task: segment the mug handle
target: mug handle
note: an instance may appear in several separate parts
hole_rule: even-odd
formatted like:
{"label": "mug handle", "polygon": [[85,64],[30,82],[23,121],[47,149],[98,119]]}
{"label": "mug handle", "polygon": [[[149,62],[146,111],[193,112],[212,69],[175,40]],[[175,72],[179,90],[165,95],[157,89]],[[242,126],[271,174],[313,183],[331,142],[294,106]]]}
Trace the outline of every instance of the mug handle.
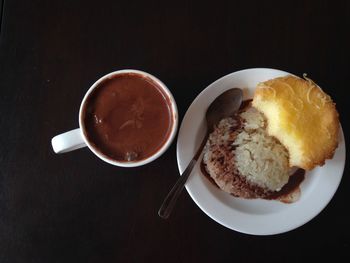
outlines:
{"label": "mug handle", "polygon": [[72,151],[77,149],[82,148],[87,146],[83,138],[82,132],[80,128],[75,129],[58,135],[52,138],[51,142],[54,152],[58,154],[59,153],[63,153]]}

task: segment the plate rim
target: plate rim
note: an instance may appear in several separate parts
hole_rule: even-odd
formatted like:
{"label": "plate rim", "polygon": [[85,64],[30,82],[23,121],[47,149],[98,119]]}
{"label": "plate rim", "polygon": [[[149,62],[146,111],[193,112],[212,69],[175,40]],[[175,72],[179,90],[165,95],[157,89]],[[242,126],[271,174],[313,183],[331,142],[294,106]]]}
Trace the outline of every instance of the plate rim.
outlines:
{"label": "plate rim", "polygon": [[[247,234],[256,235],[274,235],[284,233],[290,231],[299,227],[305,224],[311,220],[315,217],[322,211],[323,211],[333,198],[339,186],[343,176],[345,166],[346,154],[346,149],[345,140],[342,128],[340,123],[340,134],[342,141],[338,146],[337,151],[338,151],[340,147],[344,147],[341,157],[342,160],[344,160],[341,164],[339,178],[335,178],[338,180],[334,186],[332,193],[330,193],[326,201],[322,204],[320,209],[312,213],[307,216],[302,220],[297,223],[290,226],[286,225],[285,229],[276,231],[260,231],[262,232],[250,231],[245,229],[241,229],[228,224],[205,209],[192,191],[188,182],[185,186],[188,193],[196,204],[205,214],[218,223],[232,230],[243,233]],[[185,170],[181,167],[180,160],[180,149],[181,136],[183,132],[183,127],[186,120],[186,117],[189,113],[194,108],[201,96],[208,90],[213,88],[221,81],[226,78],[232,77],[232,75],[239,74],[249,71],[268,71],[282,75],[293,75],[293,74],[279,69],[267,68],[248,68],[232,72],[225,75],[212,82],[201,91],[192,102],[186,111],[181,123],[177,140],[176,151],[178,168],[181,174]]]}

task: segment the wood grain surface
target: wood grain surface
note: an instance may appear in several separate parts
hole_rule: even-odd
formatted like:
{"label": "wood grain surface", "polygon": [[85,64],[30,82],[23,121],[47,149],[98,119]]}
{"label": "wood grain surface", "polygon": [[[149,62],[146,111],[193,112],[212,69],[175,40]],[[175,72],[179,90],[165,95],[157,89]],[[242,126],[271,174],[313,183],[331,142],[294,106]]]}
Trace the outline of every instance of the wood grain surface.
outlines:
{"label": "wood grain surface", "polygon": [[3,14],[3,4],[4,0],[0,0],[0,35],[1,33],[2,20]]}
{"label": "wood grain surface", "polygon": [[195,204],[185,191],[168,221],[158,218],[157,211],[164,198],[179,176],[176,158],[176,143],[160,158],[151,164],[133,169],[117,168],[102,162],[85,148],[71,153],[57,155],[53,153],[50,142],[52,136],[77,127],[79,105],[87,89],[101,76],[115,70],[129,68],[144,70],[160,78],[172,92],[177,102],[181,120],[192,101],[207,85],[222,76],[240,69],[259,67],[277,68],[296,74],[308,73],[336,102],[346,138],[349,142],[349,121],[346,114],[348,107],[349,51],[350,1],[231,1],[217,2],[170,1],[88,1],[0,0],[4,3],[0,42],[0,169],[0,262],[232,262],[295,262],[349,256],[349,167],[347,163],[339,189],[327,207],[315,218],[304,226],[284,234],[262,237],[247,235],[226,229],[205,215]]}

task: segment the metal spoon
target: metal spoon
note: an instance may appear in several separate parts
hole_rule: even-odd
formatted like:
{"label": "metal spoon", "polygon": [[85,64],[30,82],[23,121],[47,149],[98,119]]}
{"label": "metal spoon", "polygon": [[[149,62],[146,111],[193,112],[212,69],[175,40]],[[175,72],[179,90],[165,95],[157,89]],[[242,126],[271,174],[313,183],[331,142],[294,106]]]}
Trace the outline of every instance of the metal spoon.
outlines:
{"label": "metal spoon", "polygon": [[185,170],[171,190],[166,197],[161,206],[157,214],[164,219],[168,218],[179,196],[183,189],[185,184],[203,149],[210,134],[214,129],[215,124],[224,118],[234,115],[235,111],[236,113],[240,107],[242,102],[243,96],[242,90],[238,88],[234,88],[228,90],[224,92],[215,99],[209,106],[206,113],[207,132],[200,146],[195,155],[188,165]]}

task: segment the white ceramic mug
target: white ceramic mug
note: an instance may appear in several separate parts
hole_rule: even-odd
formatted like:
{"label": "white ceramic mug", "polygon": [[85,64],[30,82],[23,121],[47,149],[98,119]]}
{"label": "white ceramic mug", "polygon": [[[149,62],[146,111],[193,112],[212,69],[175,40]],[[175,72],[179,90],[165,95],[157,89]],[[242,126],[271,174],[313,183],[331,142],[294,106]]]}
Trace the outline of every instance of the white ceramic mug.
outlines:
{"label": "white ceramic mug", "polygon": [[[52,138],[51,143],[55,153],[63,153],[75,150],[86,146],[98,157],[104,161],[113,165],[124,167],[134,167],[146,164],[160,157],[170,146],[176,134],[178,123],[178,112],[176,103],[173,96],[165,84],[151,74],[138,70],[124,69],[126,70],[121,70],[110,73],[102,77],[92,85],[85,95],[81,103],[79,113],[79,128],[60,134]],[[84,105],[86,100],[94,89],[98,87],[100,83],[106,80],[125,73],[132,73],[141,75],[141,76],[149,78],[157,84],[168,97],[173,119],[171,130],[169,135],[166,141],[158,151],[145,159],[133,161],[120,161],[109,158],[96,149],[87,138],[85,134],[86,130],[84,131],[83,119]]]}

